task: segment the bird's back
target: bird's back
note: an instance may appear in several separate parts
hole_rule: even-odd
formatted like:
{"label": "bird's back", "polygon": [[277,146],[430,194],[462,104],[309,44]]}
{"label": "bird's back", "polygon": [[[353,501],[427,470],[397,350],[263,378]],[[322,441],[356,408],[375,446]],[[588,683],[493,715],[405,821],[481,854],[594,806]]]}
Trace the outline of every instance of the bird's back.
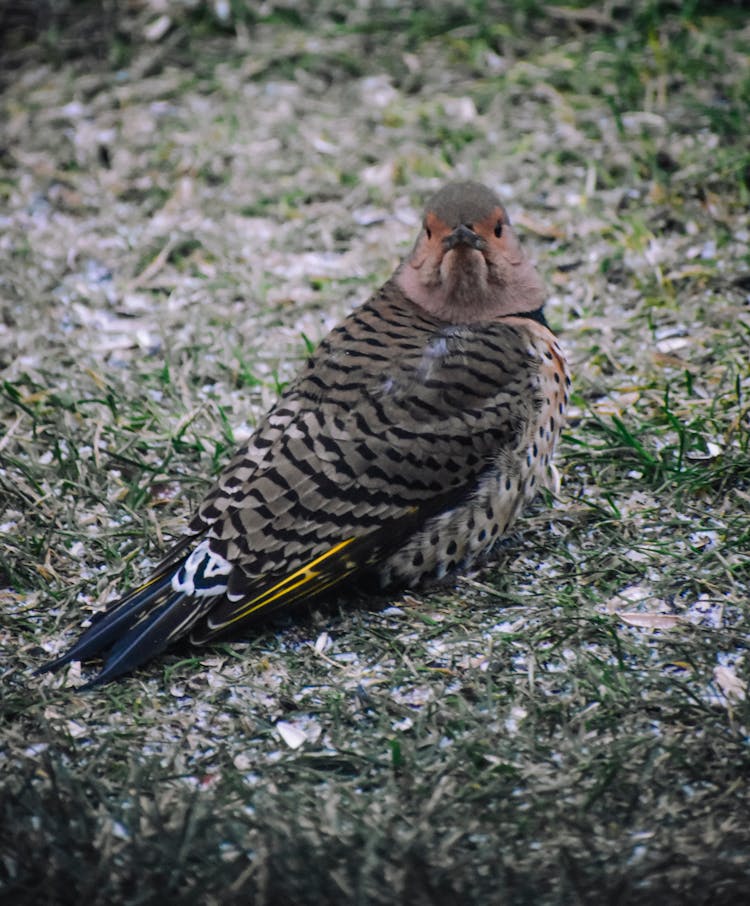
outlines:
{"label": "bird's back", "polygon": [[[389,282],[375,298],[348,317],[322,343],[247,445],[231,462],[193,520],[192,530],[209,534],[212,549],[234,565],[228,584],[231,597],[262,598],[264,591],[345,542],[335,559],[340,573],[375,572],[382,585],[441,576],[458,564],[468,564],[506,531],[546,471],[561,422],[546,411],[563,403],[566,377],[552,333],[528,318],[505,318],[481,325],[447,325],[423,313]],[[199,636],[218,631],[237,608],[230,602],[211,611]],[[558,383],[545,372],[561,367]]]}

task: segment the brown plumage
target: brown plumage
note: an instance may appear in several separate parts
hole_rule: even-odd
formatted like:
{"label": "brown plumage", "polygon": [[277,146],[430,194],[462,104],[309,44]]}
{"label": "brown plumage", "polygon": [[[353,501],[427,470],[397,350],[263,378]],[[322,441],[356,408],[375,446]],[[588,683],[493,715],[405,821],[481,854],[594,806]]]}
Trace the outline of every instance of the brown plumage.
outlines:
{"label": "brown plumage", "polygon": [[551,459],[567,405],[569,379],[564,357],[543,316],[544,286],[523,251],[497,196],[483,185],[469,182],[446,185],[427,205],[422,230],[410,255],[377,293],[336,327],[322,342],[247,443],[228,464],[190,522],[188,531],[145,585],[128,594],[95,622],[69,651],[42,670],[107,653],[106,665],[93,682],[104,682],[132,669],[185,633],[198,643],[236,634],[250,620],[296,601],[309,600],[346,581],[367,580],[369,587],[411,586],[468,565],[505,533],[540,485],[554,481]]}

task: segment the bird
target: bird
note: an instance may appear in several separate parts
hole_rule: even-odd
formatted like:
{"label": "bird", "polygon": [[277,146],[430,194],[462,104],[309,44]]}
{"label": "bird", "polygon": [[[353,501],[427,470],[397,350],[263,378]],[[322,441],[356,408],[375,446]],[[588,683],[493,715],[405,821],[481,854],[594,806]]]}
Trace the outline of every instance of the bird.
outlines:
{"label": "bird", "polygon": [[67,652],[39,668],[38,673],[57,670],[72,661],[104,660],[99,672],[83,688],[91,688],[133,671],[183,636],[198,645],[239,637],[253,620],[352,586],[383,593],[443,581],[487,556],[541,486],[556,490],[560,482],[552,460],[568,404],[571,380],[564,352],[544,318],[545,283],[521,245],[498,194],[480,182],[466,181],[445,184],[427,203],[416,243],[386,283],[335,327],[318,345],[246,442],[224,467],[178,540],[147,580],[99,615]]}

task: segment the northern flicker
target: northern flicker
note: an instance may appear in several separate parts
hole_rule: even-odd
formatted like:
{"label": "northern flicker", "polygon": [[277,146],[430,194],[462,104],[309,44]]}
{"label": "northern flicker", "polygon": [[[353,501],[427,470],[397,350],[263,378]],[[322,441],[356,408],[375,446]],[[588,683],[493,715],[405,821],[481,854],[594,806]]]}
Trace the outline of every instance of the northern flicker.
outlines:
{"label": "northern flicker", "polygon": [[105,656],[104,667],[91,684],[107,682],[141,664],[183,635],[200,644],[239,634],[251,620],[291,604],[311,600],[346,582],[367,582],[369,587],[415,586],[469,565],[507,531],[538,487],[555,481],[551,458],[563,422],[570,382],[565,358],[542,313],[545,293],[542,281],[522,249],[499,198],[483,184],[465,182],[446,185],[428,203],[416,245],[388,282],[328,334],[222,473],[193,516],[186,532],[147,581],[98,617],[69,651],[40,669],[53,671],[71,661]]}

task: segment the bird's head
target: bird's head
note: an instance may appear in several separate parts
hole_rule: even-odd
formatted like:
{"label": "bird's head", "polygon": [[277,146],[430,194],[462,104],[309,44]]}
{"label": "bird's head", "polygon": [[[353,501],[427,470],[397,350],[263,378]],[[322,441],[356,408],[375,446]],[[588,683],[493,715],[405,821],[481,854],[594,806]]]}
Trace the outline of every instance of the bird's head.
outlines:
{"label": "bird's head", "polygon": [[492,320],[498,317],[540,309],[546,293],[541,279],[522,249],[499,198],[488,188],[476,182],[462,182],[446,185],[426,205],[422,228],[412,252],[395,274],[396,283],[408,298],[440,319],[453,323],[472,323]]}

